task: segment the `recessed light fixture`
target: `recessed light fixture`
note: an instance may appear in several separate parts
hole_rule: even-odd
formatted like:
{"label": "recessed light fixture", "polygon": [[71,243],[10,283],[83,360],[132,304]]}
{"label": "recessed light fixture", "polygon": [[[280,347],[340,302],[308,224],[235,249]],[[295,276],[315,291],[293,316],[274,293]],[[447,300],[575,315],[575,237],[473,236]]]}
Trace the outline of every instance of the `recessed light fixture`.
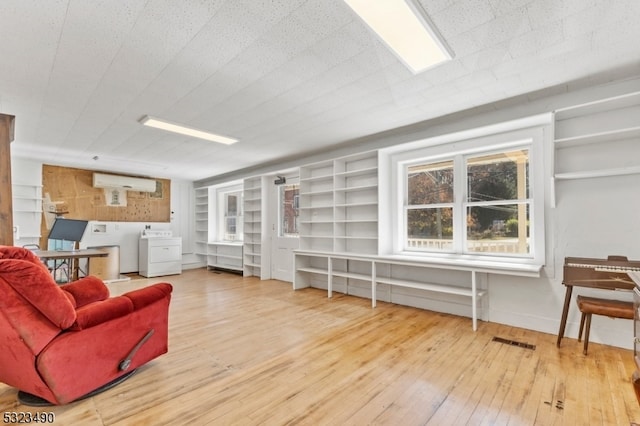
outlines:
{"label": "recessed light fixture", "polygon": [[415,0],[344,0],[354,11],[415,74],[419,73],[442,62],[452,59],[453,54],[420,6]]}
{"label": "recessed light fixture", "polygon": [[184,135],[198,138],[206,140],[229,145],[238,142],[238,140],[197,129],[181,125],[164,120],[149,116],[144,116],[139,122],[144,125]]}

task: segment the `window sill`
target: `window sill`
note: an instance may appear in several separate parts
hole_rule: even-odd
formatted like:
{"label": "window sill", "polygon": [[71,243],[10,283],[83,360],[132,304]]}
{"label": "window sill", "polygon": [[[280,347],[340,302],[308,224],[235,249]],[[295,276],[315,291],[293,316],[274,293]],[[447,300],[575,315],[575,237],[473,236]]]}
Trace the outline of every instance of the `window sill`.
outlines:
{"label": "window sill", "polygon": [[378,257],[398,261],[404,261],[413,263],[430,264],[444,268],[474,270],[478,272],[484,272],[502,274],[539,277],[543,265],[526,262],[532,259],[522,259],[512,258],[501,260],[494,258],[482,258],[477,256],[461,255],[436,256],[429,254],[396,254],[394,255],[384,255]]}

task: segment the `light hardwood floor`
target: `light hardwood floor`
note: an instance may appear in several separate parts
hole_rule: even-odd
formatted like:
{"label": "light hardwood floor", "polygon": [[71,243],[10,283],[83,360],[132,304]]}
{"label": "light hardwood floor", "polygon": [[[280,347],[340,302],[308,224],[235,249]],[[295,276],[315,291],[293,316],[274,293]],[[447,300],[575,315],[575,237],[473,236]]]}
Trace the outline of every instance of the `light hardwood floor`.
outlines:
{"label": "light hardwood floor", "polygon": [[[575,338],[566,338],[561,349],[555,347],[556,336],[480,321],[478,332],[472,332],[470,319],[380,302],[373,310],[369,300],[338,294],[328,300],[324,291],[313,289],[293,291],[289,282],[265,281],[198,269],[175,276],[110,284],[114,295],[155,282],[167,281],[175,285],[170,311],[170,352],[146,365],[127,381],[102,394],[63,407],[37,408],[17,405],[16,390],[0,383],[0,412],[51,411],[56,415],[55,425],[273,425],[292,424],[325,425],[623,425],[640,420],[640,410],[629,379],[635,368],[631,351],[591,343],[586,357]],[[534,350],[493,341],[494,336],[536,345]]]}

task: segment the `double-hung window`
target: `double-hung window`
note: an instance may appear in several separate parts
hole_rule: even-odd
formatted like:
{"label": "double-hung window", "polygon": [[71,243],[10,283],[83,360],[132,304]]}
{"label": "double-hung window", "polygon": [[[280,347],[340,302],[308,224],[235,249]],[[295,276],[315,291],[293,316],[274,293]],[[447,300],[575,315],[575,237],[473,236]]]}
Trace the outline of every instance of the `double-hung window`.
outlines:
{"label": "double-hung window", "polygon": [[238,225],[241,219],[241,205],[240,201],[242,196],[241,192],[224,193],[224,221],[225,227],[223,235],[224,235],[224,240],[235,240],[240,239],[238,233]]}
{"label": "double-hung window", "polygon": [[454,221],[454,163],[451,159],[443,161],[428,161],[406,166],[406,193],[405,213],[404,217],[406,229],[405,249],[420,251],[454,251]]}
{"label": "double-hung window", "polygon": [[215,230],[212,230],[212,241],[242,241],[243,237],[243,191],[242,184],[236,183],[227,185],[215,187],[216,197],[211,199],[210,211],[212,215],[209,219],[216,224]]}
{"label": "double-hung window", "polygon": [[405,186],[404,223],[406,230],[405,247],[406,251],[525,256],[530,255],[529,234],[529,212],[534,201],[529,196],[529,145],[511,147],[491,152],[467,154],[460,153],[447,160],[420,160],[405,165]]}
{"label": "double-hung window", "polygon": [[528,120],[453,134],[396,146],[380,151],[380,236],[379,253],[385,255],[400,255],[461,261],[510,263],[540,265],[545,263],[545,177],[548,173],[544,140],[550,133],[549,120],[543,116]]}

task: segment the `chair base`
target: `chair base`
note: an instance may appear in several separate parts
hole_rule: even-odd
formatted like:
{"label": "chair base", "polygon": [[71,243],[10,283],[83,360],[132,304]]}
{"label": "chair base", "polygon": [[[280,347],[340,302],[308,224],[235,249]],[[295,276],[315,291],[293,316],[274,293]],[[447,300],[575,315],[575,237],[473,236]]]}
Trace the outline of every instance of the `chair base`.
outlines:
{"label": "chair base", "polygon": [[[18,391],[18,402],[23,405],[37,407],[54,406],[56,405],[44,399],[32,394],[22,391]],[[130,371],[108,383],[73,401],[75,402],[94,396],[112,388],[126,380],[134,374],[138,370],[134,370]]]}

